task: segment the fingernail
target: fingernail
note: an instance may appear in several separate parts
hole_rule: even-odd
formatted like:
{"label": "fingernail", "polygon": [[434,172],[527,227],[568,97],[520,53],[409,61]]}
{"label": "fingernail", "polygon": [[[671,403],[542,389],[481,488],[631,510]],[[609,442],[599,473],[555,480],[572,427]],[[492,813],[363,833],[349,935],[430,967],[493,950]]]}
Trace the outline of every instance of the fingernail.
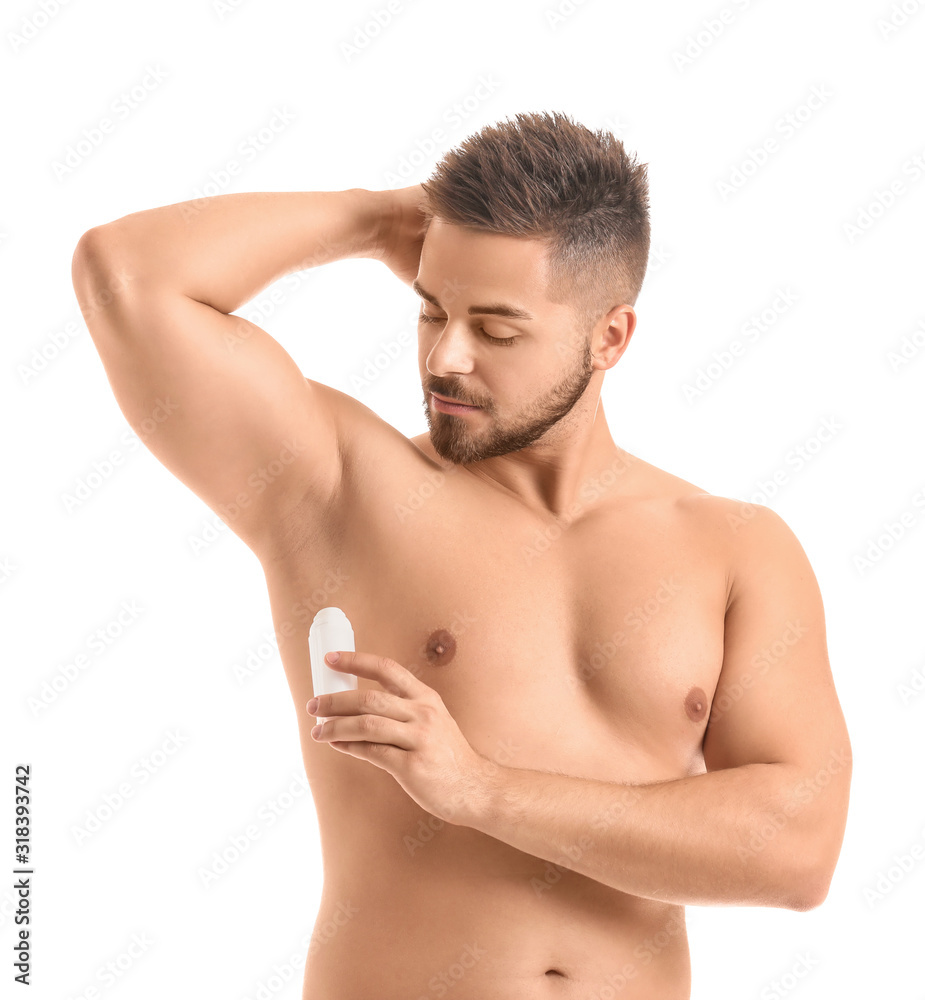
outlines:
{"label": "fingernail", "polygon": [[329,663],[334,663],[338,661],[340,656],[340,652],[332,652],[327,654],[326,658]]}
{"label": "fingernail", "polygon": [[315,715],[317,711],[318,705],[318,698],[312,698],[307,705],[307,709],[310,714]]}
{"label": "fingernail", "polygon": [[311,734],[313,738],[317,737],[321,730],[321,725],[317,725],[311,730]]}

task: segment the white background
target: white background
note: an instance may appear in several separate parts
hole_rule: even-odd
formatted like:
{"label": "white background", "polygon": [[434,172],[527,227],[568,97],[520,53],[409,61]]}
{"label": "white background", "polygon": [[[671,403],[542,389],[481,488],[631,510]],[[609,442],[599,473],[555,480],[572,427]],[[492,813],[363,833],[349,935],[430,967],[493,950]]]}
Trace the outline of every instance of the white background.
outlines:
{"label": "white background", "polygon": [[[824,593],[831,663],[855,752],[851,808],[841,859],[826,903],[813,911],[688,907],[695,998],[921,996],[923,862],[917,861],[874,902],[867,893],[901,856],[925,844],[922,777],[925,668],[918,616],[922,605],[922,437],[925,337],[922,279],[925,188],[923,115],[925,10],[884,2],[616,3],[476,2],[463,5],[401,0],[387,26],[363,43],[358,34],[387,3],[130,2],[8,3],[3,20],[2,367],[2,587],[3,871],[12,871],[12,766],[25,761],[34,767],[34,997],[76,997],[95,984],[107,999],[175,996],[252,997],[306,945],[321,891],[317,822],[304,780],[292,703],[275,648],[260,563],[201,502],[138,443],[119,410],[72,293],[70,256],[85,229],[146,208],[228,191],[393,188],[425,180],[441,154],[476,130],[520,111],[561,110],[591,128],[612,129],[650,168],[653,250],[632,345],[602,387],[608,425],[623,448],[714,493],[768,504],[784,517],[804,545]],[[355,395],[409,436],[425,431],[414,342],[416,297],[376,261],[343,261],[312,272],[276,306],[239,310],[276,336],[309,376]],[[219,880],[204,888],[199,871],[275,802],[279,818]],[[0,875],[0,976],[11,982],[13,875]],[[123,461],[70,511],[64,499],[115,449]],[[74,834],[126,780],[134,793],[89,837]],[[99,969],[128,951],[134,935],[150,943],[112,986],[98,979]],[[367,362],[400,337],[411,343],[366,386],[356,380]],[[89,636],[115,621],[124,602],[137,608],[129,626],[98,653]],[[771,308],[781,289],[792,300],[752,343],[742,333],[751,318]],[[270,125],[278,108],[294,118],[249,158],[241,145]],[[728,368],[709,366],[736,339],[747,346]],[[144,757],[163,762],[144,784],[130,777]],[[778,146],[759,168],[748,151],[770,139]],[[108,116],[116,127],[96,145],[84,140]],[[84,652],[89,664],[65,685],[63,670]],[[301,963],[285,988],[269,995],[298,998]],[[708,386],[693,400],[684,393],[702,369]],[[183,743],[170,755],[151,757],[174,733]],[[135,89],[136,108],[122,117],[120,96]],[[57,677],[56,699],[32,708]],[[421,154],[437,128],[444,140]]]}

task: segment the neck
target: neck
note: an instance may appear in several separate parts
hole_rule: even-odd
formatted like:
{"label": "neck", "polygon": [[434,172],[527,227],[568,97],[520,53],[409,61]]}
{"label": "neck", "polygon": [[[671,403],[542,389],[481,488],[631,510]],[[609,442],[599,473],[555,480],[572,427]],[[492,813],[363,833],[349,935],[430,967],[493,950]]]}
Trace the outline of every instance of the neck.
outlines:
{"label": "neck", "polygon": [[613,442],[598,393],[588,402],[581,401],[539,441],[519,451],[469,464],[465,468],[474,475],[500,488],[517,499],[529,510],[569,522],[575,520],[619,489],[633,458]]}

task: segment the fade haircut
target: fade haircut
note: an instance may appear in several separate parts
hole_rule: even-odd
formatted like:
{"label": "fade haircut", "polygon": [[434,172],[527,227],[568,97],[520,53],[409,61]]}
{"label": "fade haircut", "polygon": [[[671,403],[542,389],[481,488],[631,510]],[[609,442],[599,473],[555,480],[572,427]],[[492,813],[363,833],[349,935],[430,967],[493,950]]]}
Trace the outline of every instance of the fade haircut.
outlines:
{"label": "fade haircut", "polygon": [[635,303],[647,269],[650,241],[647,164],[637,164],[611,132],[592,131],[563,114],[553,113],[522,113],[482,129],[445,154],[422,187],[425,193],[424,213],[427,224],[434,218],[479,231],[540,240],[546,245],[547,295],[552,302],[572,305],[581,331],[586,332],[615,305]]}

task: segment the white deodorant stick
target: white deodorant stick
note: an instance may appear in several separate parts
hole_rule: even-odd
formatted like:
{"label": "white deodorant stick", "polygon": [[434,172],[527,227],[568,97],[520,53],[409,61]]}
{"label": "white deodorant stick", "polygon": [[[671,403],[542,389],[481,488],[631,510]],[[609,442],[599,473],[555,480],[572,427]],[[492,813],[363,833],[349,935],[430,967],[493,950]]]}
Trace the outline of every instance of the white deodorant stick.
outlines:
{"label": "white deodorant stick", "polygon": [[[319,610],[314,617],[309,633],[309,641],[313,688],[314,696],[331,693],[357,689],[357,675],[334,669],[325,662],[325,655],[332,651],[355,651],[355,642],[353,629],[344,612],[336,607],[326,607]],[[319,723],[324,723],[325,717],[316,716]]]}

